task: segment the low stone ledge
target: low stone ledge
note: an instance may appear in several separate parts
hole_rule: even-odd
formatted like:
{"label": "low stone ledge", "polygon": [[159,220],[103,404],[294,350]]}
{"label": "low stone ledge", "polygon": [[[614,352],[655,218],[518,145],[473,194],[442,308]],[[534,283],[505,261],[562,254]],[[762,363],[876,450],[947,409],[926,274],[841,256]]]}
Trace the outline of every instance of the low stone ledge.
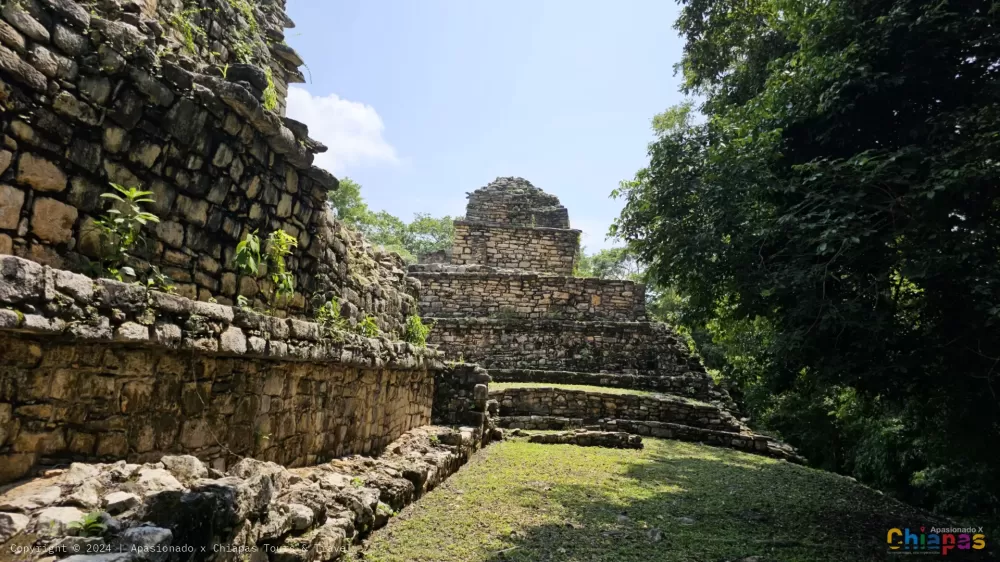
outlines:
{"label": "low stone ledge", "polygon": [[528,387],[491,390],[490,397],[499,401],[501,417],[533,415],[578,418],[590,422],[605,418],[613,418],[678,423],[690,426],[739,433],[749,433],[748,429],[729,413],[713,405],[672,395],[662,395],[650,396],[564,389],[556,387]]}
{"label": "low stone ledge", "polygon": [[[528,441],[532,443],[549,444],[565,444],[581,446],[594,446],[607,448],[630,449],[643,449],[642,437],[624,432],[595,431],[582,429],[570,432],[551,434],[533,434],[528,436]],[[518,432],[512,434],[517,437]]]}
{"label": "low stone ledge", "polygon": [[[378,458],[351,456],[316,466],[291,470],[273,463],[245,458],[224,473],[211,469],[192,456],[168,456],[155,463],[72,464],[68,469],[49,471],[46,476],[14,486],[0,495],[0,522],[5,522],[0,544],[31,545],[39,558],[50,554],[60,558],[79,552],[112,552],[116,555],[74,555],[64,559],[69,562],[115,561],[134,562],[150,559],[133,553],[131,547],[192,548],[197,559],[234,560],[246,557],[227,554],[266,549],[272,560],[341,560],[345,547],[386,524],[397,512],[440,484],[468,461],[481,439],[474,428],[454,429],[426,426],[408,432],[390,444]],[[99,537],[78,537],[69,524],[96,510],[107,530]]]}
{"label": "low stone ledge", "polygon": [[699,428],[676,423],[619,419],[601,419],[596,424],[587,426],[587,429],[607,431],[622,431],[632,434],[694,442],[736,449],[751,453],[764,455],[797,463],[804,464],[805,460],[790,446],[767,436],[749,433],[739,433]]}
{"label": "low stone ledge", "polygon": [[500,417],[498,420],[499,427],[513,429],[542,430],[564,430],[582,428],[585,421],[581,418],[573,418],[554,416],[541,416],[533,415],[531,416],[512,416]]}
{"label": "low stone ledge", "polygon": [[495,382],[523,382],[582,385],[630,389],[669,393],[692,398],[718,405],[736,414],[736,405],[727,392],[719,388],[708,373],[696,371],[665,375],[654,371],[631,374],[625,373],[594,373],[571,371],[524,369],[491,369],[490,373]]}
{"label": "low stone ledge", "polygon": [[0,308],[0,330],[92,342],[114,342],[190,350],[218,356],[241,356],[288,361],[336,362],[346,366],[369,368],[390,367],[397,370],[439,369],[443,366],[441,352],[382,337],[370,338],[347,332],[338,332],[331,337],[319,324],[295,319],[281,319],[234,307],[193,300],[152,290],[140,285],[99,279],[56,269],[14,256],[2,255],[0,259]]}

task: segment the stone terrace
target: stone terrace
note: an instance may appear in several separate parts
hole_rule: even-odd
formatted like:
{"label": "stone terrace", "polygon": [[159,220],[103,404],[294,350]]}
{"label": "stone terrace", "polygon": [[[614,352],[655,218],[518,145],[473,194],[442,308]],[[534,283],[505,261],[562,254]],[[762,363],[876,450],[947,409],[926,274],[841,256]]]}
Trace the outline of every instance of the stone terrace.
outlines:
{"label": "stone terrace", "polygon": [[754,451],[754,434],[736,418],[736,406],[725,390],[716,384],[678,336],[665,324],[649,322],[645,312],[645,287],[630,281],[574,278],[572,274],[579,247],[579,231],[570,228],[568,213],[558,200],[521,178],[501,178],[470,194],[465,220],[456,221],[456,236],[450,256],[434,255],[430,262],[410,266],[409,275],[420,282],[418,306],[433,327],[429,340],[445,353],[446,358],[476,361],[502,381],[599,385],[651,390],[663,393],[657,397],[624,396],[553,388],[512,388],[491,392],[487,410],[500,413],[499,424],[520,427],[571,427],[575,425],[619,423],[620,430],[650,434],[650,424],[667,424],[656,432]]}

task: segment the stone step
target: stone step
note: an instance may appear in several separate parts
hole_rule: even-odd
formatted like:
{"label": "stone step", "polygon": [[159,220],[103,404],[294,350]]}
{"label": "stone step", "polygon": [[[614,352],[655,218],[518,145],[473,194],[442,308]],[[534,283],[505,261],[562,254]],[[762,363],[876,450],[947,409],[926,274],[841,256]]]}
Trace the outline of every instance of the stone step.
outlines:
{"label": "stone step", "polygon": [[741,432],[723,431],[689,426],[682,424],[663,422],[621,419],[601,419],[597,423],[585,425],[585,429],[615,432],[626,432],[632,434],[678,440],[698,442],[709,445],[726,447],[786,460],[801,464],[805,464],[805,459],[799,455],[794,448],[771,437],[753,433],[748,430]]}
{"label": "stone step", "polygon": [[671,394],[641,395],[567,389],[556,387],[526,387],[490,390],[490,397],[500,402],[500,417],[517,416],[550,416],[581,419],[586,423],[593,423],[600,419],[615,418],[676,423],[701,428],[739,433],[747,429],[732,414],[713,404]]}
{"label": "stone step", "polygon": [[695,427],[677,423],[637,420],[604,418],[591,423],[585,423],[583,419],[555,416],[531,415],[529,416],[507,416],[498,418],[498,426],[509,430],[574,430],[585,429],[594,431],[623,432],[636,435],[703,443],[709,445],[737,449],[742,451],[800,463],[806,462],[793,448],[771,437],[752,433],[749,429],[745,428],[738,432],[717,430]]}
{"label": "stone step", "polygon": [[718,405],[736,415],[737,411],[736,404],[725,390],[717,385],[708,373],[701,371],[688,371],[683,373],[662,375],[654,371],[643,371],[630,373],[588,372],[527,369],[490,369],[490,374],[494,382],[515,383],[541,383],[583,385],[630,389],[674,394],[693,398]]}

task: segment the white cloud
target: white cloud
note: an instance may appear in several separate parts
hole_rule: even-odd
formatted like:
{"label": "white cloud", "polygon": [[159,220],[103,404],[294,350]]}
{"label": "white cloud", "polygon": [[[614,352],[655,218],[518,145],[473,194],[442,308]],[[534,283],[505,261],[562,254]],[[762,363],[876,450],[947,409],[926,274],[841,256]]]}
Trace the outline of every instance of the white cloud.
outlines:
{"label": "white cloud", "polygon": [[388,163],[397,164],[399,159],[394,148],[383,138],[384,122],[372,106],[340,98],[336,94],[320,97],[314,96],[302,87],[289,87],[287,109],[287,116],[308,125],[310,136],[330,148],[326,153],[316,155],[315,164],[340,177],[350,168]]}

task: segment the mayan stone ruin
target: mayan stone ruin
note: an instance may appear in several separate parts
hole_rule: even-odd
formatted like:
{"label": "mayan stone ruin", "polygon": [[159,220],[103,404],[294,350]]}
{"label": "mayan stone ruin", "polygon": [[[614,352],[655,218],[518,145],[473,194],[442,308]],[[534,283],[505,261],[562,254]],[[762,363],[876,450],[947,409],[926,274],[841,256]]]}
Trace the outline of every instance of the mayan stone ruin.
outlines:
{"label": "mayan stone ruin", "polygon": [[[683,438],[797,461],[793,450],[747,430],[727,393],[716,385],[670,328],[647,320],[643,287],[632,282],[573,278],[579,236],[560,201],[518,178],[502,178],[470,195],[466,219],[456,222],[453,250],[407,269],[401,256],[378,249],[335,218],[326,201],[340,181],[312,161],[327,148],[309,137],[308,126],[284,116],[288,84],[302,82],[301,59],[282,39],[292,23],[281,0],[95,0],[13,0],[0,10],[0,546],[19,545],[49,561],[122,562],[152,558],[78,554],[81,547],[206,548],[205,556],[177,550],[154,560],[242,560],[255,548],[254,562],[332,560],[435,487],[508,428],[572,430],[558,437],[530,437],[537,442],[639,449],[643,435]],[[106,268],[106,216],[128,208],[108,200],[112,184],[142,190],[155,219],[142,222],[137,243],[112,270]],[[492,380],[630,388],[657,393],[640,397],[544,388],[489,389]],[[244,253],[249,239],[284,234],[282,258],[248,272]],[[407,322],[420,313],[433,326],[428,346],[404,340]],[[74,525],[89,515],[97,516],[105,534],[84,537]]]}
{"label": "mayan stone ruin", "polygon": [[490,410],[498,410],[500,426],[534,429],[567,429],[575,427],[616,427],[639,434],[703,441],[790,459],[796,456],[787,446],[751,432],[736,416],[735,405],[725,390],[718,387],[669,326],[646,319],[644,286],[628,281],[574,278],[572,274],[581,232],[571,228],[567,209],[555,198],[520,177],[501,178],[470,194],[465,220],[455,222],[456,233],[449,264],[440,258],[410,267],[410,275],[422,282],[418,308],[434,325],[430,339],[447,357],[476,362],[488,370],[493,381],[592,385],[657,391],[653,397],[534,387],[490,391]]}

